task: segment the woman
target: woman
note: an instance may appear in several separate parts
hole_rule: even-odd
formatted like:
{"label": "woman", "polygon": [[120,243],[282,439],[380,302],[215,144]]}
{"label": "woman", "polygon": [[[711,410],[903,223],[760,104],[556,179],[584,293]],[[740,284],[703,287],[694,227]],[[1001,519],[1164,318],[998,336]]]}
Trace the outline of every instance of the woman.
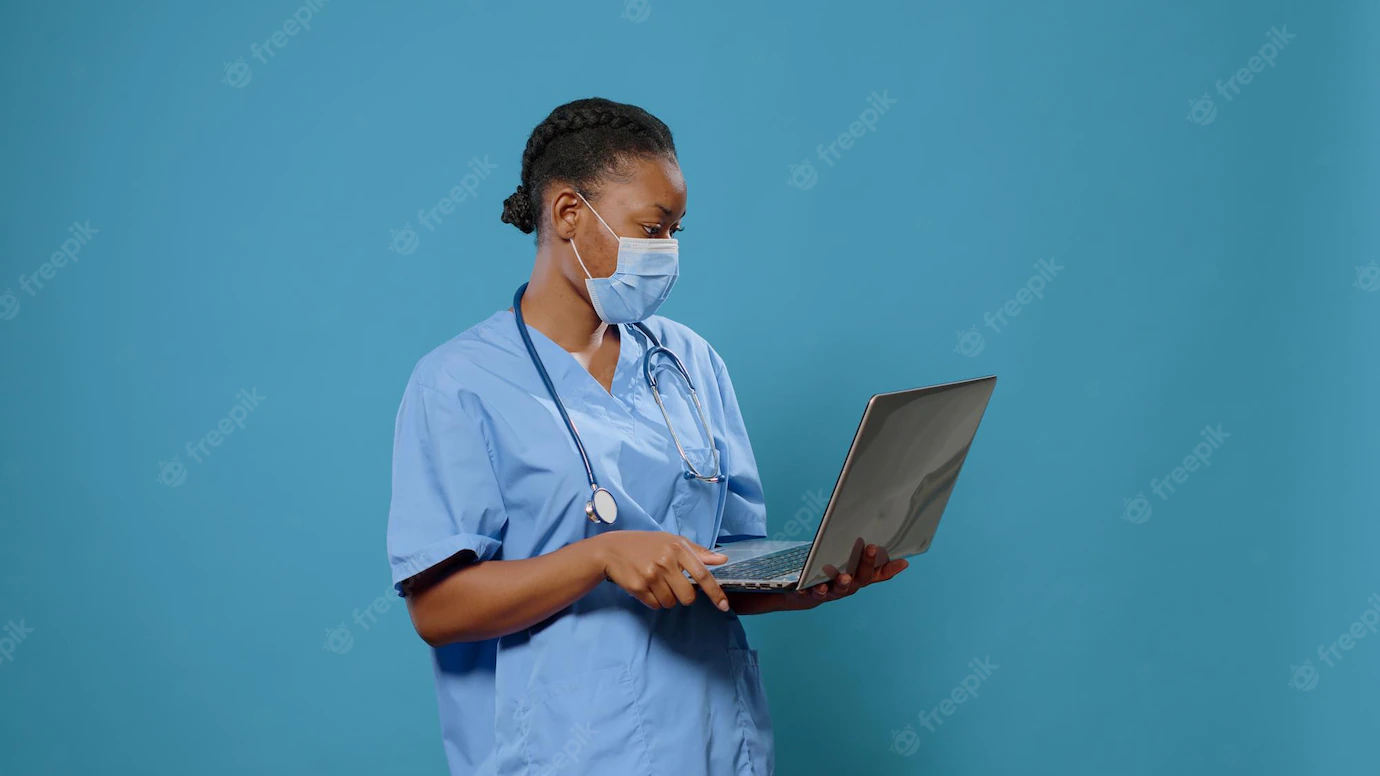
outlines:
{"label": "woman", "polygon": [[[688,327],[654,315],[678,275],[678,233],[686,205],[686,189],[668,127],[638,107],[589,98],[558,107],[533,131],[522,157],[521,184],[504,205],[502,220],[538,237],[535,267],[512,308],[501,310],[424,357],[415,369],[398,412],[388,542],[394,582],[406,597],[415,629],[434,650],[437,689],[447,757],[453,774],[770,774],[774,768],[771,726],[757,663],[736,615],[810,608],[898,574],[906,562],[864,563],[856,575],[793,594],[725,594],[706,568],[726,560],[707,546],[765,534],[765,509],[757,468],[727,370],[716,352]],[[660,344],[651,361],[655,391],[644,373],[644,357]]]}

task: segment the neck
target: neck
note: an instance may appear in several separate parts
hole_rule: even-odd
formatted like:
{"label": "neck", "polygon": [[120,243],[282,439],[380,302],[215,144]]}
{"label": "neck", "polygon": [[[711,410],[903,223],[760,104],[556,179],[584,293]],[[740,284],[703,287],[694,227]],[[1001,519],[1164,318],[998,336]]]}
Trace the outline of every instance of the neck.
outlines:
{"label": "neck", "polygon": [[574,353],[586,352],[601,345],[610,327],[597,316],[587,298],[560,269],[562,263],[550,248],[542,247],[538,251],[532,275],[522,301],[522,313],[528,326],[536,329],[567,351]]}

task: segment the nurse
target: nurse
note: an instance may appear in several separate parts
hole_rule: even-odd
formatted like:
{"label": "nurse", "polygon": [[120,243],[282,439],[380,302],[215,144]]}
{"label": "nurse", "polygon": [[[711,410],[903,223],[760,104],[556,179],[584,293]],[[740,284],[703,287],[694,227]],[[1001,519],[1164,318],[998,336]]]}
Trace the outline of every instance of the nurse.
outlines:
{"label": "nurse", "polygon": [[560,106],[533,130],[522,157],[521,184],[504,205],[502,220],[536,236],[535,267],[512,308],[500,310],[422,358],[411,377],[397,414],[388,543],[393,578],[420,636],[432,647],[444,747],[452,774],[614,774],[618,776],[772,774],[774,755],[771,724],[756,653],[748,643],[738,615],[813,608],[900,573],[904,559],[879,565],[870,546],[857,573],[797,594],[724,593],[707,570],[726,558],[709,550],[715,543],[765,535],[765,508],[757,467],[727,369],[710,345],[686,326],[655,315],[679,273],[678,240],[688,197],[669,128],[639,107],[586,98]]}

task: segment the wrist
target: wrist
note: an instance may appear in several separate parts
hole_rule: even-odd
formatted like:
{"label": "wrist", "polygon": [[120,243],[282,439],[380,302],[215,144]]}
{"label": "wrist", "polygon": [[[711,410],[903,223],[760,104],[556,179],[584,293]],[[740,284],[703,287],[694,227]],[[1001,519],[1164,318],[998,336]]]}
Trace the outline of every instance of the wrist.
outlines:
{"label": "wrist", "polygon": [[573,547],[583,551],[583,561],[590,575],[597,583],[609,579],[608,570],[610,555],[608,548],[608,534],[602,533],[576,543]]}

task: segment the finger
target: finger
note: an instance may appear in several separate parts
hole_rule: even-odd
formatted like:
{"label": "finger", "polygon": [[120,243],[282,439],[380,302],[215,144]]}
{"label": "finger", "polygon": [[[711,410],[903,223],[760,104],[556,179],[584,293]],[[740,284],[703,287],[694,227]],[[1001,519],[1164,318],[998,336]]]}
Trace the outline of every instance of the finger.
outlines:
{"label": "finger", "polygon": [[659,609],[660,605],[656,598],[645,585],[636,585],[632,586],[622,586],[625,591],[651,609]]}
{"label": "finger", "polygon": [[725,563],[728,559],[726,555],[706,548],[688,539],[682,538],[682,543],[690,549],[699,559],[703,563],[709,565],[719,565]]}
{"label": "finger", "polygon": [[908,561],[904,559],[899,559],[894,561],[889,562],[878,571],[878,577],[876,581],[885,581],[894,577],[909,566]]}
{"label": "finger", "polygon": [[877,567],[876,563],[877,555],[877,549],[876,545],[868,545],[864,552],[860,562],[855,580],[855,587],[860,588],[870,584],[873,580]]}
{"label": "finger", "polygon": [[694,552],[687,552],[683,560],[684,569],[695,579],[704,593],[714,605],[722,611],[729,612],[730,606],[726,594],[712,574],[698,558]]}
{"label": "finger", "polygon": [[835,579],[831,593],[836,596],[842,597],[848,595],[852,590],[851,586],[854,578],[850,574],[841,574]]}
{"label": "finger", "polygon": [[822,600],[827,597],[829,590],[829,585],[824,583],[812,587],[811,592],[812,596],[817,600]]}
{"label": "finger", "polygon": [[683,573],[681,567],[665,572],[664,579],[680,604],[686,606],[692,605],[695,601],[697,594],[695,588]]}
{"label": "finger", "polygon": [[669,586],[664,578],[657,577],[648,581],[648,586],[652,594],[659,603],[659,608],[671,609],[677,605],[678,601],[676,596]]}

